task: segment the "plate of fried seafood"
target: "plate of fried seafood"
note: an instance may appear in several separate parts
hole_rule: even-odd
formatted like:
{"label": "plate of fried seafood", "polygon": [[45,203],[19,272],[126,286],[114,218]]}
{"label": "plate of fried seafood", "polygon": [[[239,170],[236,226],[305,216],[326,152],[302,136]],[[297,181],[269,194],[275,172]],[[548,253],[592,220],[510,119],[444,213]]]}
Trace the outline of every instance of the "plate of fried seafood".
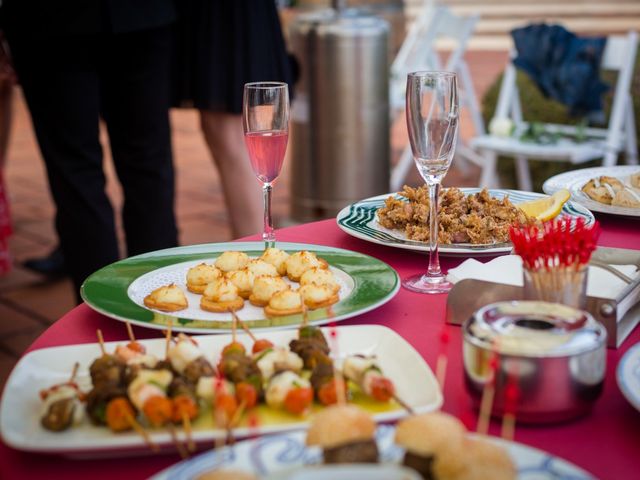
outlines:
{"label": "plate of fried seafood", "polygon": [[322,324],[346,319],[373,309],[389,301],[397,292],[399,285],[397,273],[387,264],[367,255],[341,249],[307,244],[278,243],[276,248],[264,249],[264,244],[257,242],[235,242],[229,243],[197,245],[164,250],[125,259],[99,270],[87,279],[81,290],[82,297],[88,305],[99,312],[116,319],[149,328],[164,329],[170,324],[175,331],[202,333],[228,332],[231,328],[232,310],[249,328],[274,329],[299,325],[305,320],[312,324]]}
{"label": "plate of fried seafood", "polygon": [[375,426],[365,412],[358,412],[353,407],[336,405],[326,410],[312,422],[308,431],[294,432],[245,441],[215,452],[207,452],[169,468],[152,477],[153,480],[220,480],[233,478],[239,480],[311,480],[331,478],[335,480],[373,479],[396,480],[440,479],[461,480],[490,479],[550,480],[563,479],[581,480],[594,479],[587,472],[564,460],[537,449],[522,444],[493,437],[469,434],[462,423],[452,416],[438,412],[411,416],[399,422],[397,426],[381,425]]}
{"label": "plate of fried seafood", "polygon": [[609,214],[636,217],[640,217],[640,166],[614,166],[612,167],[597,167],[570,171],[551,177],[543,183],[543,190],[547,193],[551,194],[561,189],[568,189],[571,194],[571,199],[593,211]]}
{"label": "plate of fried seafood", "polygon": [[[542,194],[512,190],[468,188],[447,188],[441,190],[439,220],[439,252],[446,255],[493,255],[509,253],[512,247],[509,241],[509,227],[514,224],[528,224],[536,221],[517,208],[518,204],[544,198]],[[348,234],[367,241],[400,248],[423,251],[429,251],[429,229],[428,216],[429,208],[428,189],[424,186],[416,188],[405,186],[402,192],[377,196],[360,201],[346,207],[336,215],[338,226]],[[595,221],[593,215],[584,207],[573,202],[565,202],[559,215],[583,219],[588,226]]]}
{"label": "plate of fried seafood", "polygon": [[201,446],[222,445],[229,439],[286,431],[307,426],[309,421],[335,403],[356,405],[377,421],[395,420],[407,415],[407,411],[426,412],[438,409],[444,400],[435,377],[420,355],[399,335],[386,327],[371,325],[322,328],[306,324],[297,329],[265,332],[240,331],[229,334],[191,337],[184,333],[167,332],[165,338],[136,341],[131,331],[129,341],[103,343],[99,333],[100,343],[47,348],[30,352],[19,361],[8,380],[0,406],[0,430],[5,442],[16,449],[78,456],[115,455],[177,449],[183,456]]}

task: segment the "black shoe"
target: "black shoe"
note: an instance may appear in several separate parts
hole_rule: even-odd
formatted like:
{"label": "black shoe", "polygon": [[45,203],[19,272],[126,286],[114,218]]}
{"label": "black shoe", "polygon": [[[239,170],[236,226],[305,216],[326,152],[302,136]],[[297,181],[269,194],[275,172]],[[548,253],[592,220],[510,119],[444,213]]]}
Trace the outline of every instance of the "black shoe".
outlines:
{"label": "black shoe", "polygon": [[35,258],[27,260],[23,263],[24,267],[30,270],[49,277],[56,278],[66,276],[68,273],[66,268],[64,256],[60,247],[58,246],[46,257]]}

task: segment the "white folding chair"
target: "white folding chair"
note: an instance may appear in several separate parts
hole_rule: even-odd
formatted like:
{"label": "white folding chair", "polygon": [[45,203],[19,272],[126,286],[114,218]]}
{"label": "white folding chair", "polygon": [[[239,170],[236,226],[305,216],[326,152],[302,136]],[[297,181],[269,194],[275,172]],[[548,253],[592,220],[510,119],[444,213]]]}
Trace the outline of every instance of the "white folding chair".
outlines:
{"label": "white folding chair", "polygon": [[[601,64],[602,69],[618,71],[618,73],[609,121],[606,128],[588,128],[584,129],[585,141],[579,141],[563,137],[554,144],[539,144],[523,142],[516,137],[529,126],[523,118],[516,80],[516,69],[511,61],[504,72],[494,119],[510,119],[515,124],[514,135],[507,137],[485,134],[472,139],[471,146],[479,151],[482,157],[480,187],[498,187],[498,176],[496,170],[497,155],[513,157],[515,161],[518,189],[529,191],[533,188],[527,159],[534,159],[550,161],[562,161],[577,164],[601,158],[604,166],[614,166],[620,152],[626,152],[626,161],[630,164],[637,164],[638,157],[632,96],[630,91],[638,40],[638,34],[632,31],[625,36],[608,36]],[[555,124],[543,124],[546,132],[570,135],[575,136],[578,132],[577,127]]]}
{"label": "white folding chair", "polygon": [[[407,74],[414,71],[425,70],[442,70],[442,64],[436,49],[436,42],[441,39],[452,40],[455,46],[449,57],[444,70],[457,72],[458,78],[460,108],[468,108],[477,135],[483,135],[485,131],[484,124],[475,93],[469,69],[463,56],[480,15],[462,16],[454,15],[447,7],[441,6],[430,0],[426,0],[423,9],[412,25],[391,67],[390,92],[391,113],[395,114],[405,108],[405,95]],[[390,187],[393,192],[400,189],[413,163],[411,149],[408,145],[403,152],[396,166],[392,169]],[[475,151],[465,145],[460,141],[456,151],[456,155],[481,164],[481,159]]]}

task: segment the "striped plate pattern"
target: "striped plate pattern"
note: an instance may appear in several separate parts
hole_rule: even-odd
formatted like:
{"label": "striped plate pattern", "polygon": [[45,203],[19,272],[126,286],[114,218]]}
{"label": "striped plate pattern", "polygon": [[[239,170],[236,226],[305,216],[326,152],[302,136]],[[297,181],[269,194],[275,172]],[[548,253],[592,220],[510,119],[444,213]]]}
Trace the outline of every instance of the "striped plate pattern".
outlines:
{"label": "striped plate pattern", "polygon": [[[404,232],[384,228],[378,223],[376,211],[383,206],[385,201],[391,194],[385,194],[360,201],[346,207],[337,214],[337,225],[349,235],[371,242],[394,247],[412,250],[429,251],[428,243],[410,240],[406,238]],[[511,249],[511,243],[499,243],[475,245],[471,244],[456,244],[440,245],[439,252],[444,255],[459,256],[495,255],[509,253]],[[489,191],[492,196],[501,199],[507,195],[514,204],[516,204],[546,196],[541,194],[515,190],[493,189]],[[584,219],[587,225],[591,225],[595,221],[594,217],[588,209],[574,202],[567,202],[563,207],[561,215]],[[482,191],[478,188],[460,188],[464,193],[468,195]]]}

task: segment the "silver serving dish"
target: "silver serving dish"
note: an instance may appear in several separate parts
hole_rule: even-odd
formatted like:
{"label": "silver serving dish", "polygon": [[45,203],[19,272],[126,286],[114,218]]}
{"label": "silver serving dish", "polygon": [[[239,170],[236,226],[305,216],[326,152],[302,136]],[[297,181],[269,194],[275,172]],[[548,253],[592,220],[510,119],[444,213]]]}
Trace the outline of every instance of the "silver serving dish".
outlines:
{"label": "silver serving dish", "polygon": [[[466,386],[475,403],[479,405],[485,386],[493,380],[495,370],[495,392],[492,414],[500,416],[509,408],[515,408],[516,421],[529,422],[552,422],[566,420],[587,413],[602,391],[606,367],[606,329],[587,312],[558,304],[535,301],[496,302],[477,310],[463,325],[463,356]],[[507,385],[517,385],[517,398],[515,402],[506,398]]]}

